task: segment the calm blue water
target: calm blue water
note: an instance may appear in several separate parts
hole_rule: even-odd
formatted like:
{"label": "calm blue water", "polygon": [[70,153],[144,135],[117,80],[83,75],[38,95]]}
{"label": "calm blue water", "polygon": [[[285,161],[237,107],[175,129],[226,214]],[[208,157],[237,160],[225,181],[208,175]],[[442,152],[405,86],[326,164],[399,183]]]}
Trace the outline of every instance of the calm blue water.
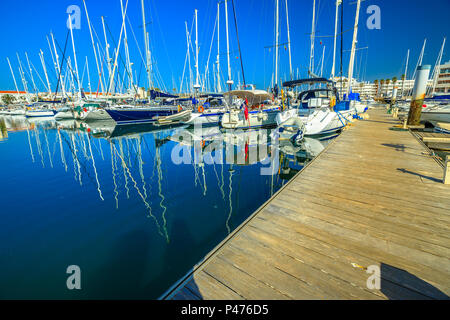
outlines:
{"label": "calm blue water", "polygon": [[[0,299],[124,299],[157,298],[190,269],[284,184],[328,143],[310,139],[304,146],[296,147],[288,143],[276,148],[258,138],[259,131],[223,134],[218,128],[209,128],[200,135],[181,127],[164,130],[147,126],[116,127],[107,122],[88,125],[71,121],[59,123],[44,119],[31,121],[24,118],[3,117],[0,123]],[[211,156],[220,154],[218,150],[208,151],[213,141],[224,141],[233,147],[223,153],[223,159],[233,151],[238,155],[229,157],[232,161],[210,164]],[[66,268],[71,265],[78,265],[81,271],[81,290],[68,290]],[[261,168],[269,168],[269,164],[262,164],[265,152],[274,159],[273,175],[261,175]],[[263,157],[254,156],[254,151],[261,152]]]}

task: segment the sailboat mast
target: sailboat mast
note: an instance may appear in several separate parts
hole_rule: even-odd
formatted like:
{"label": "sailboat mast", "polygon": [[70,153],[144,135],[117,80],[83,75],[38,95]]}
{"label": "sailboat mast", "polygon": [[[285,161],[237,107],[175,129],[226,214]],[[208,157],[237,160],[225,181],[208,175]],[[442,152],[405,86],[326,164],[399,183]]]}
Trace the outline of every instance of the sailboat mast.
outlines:
{"label": "sailboat mast", "polygon": [[404,89],[404,83],[407,78],[407,71],[408,67],[409,59],[410,50],[408,48],[407,55],[405,69],[404,75],[404,79],[402,79],[402,92],[401,96],[403,97]]}
{"label": "sailboat mast", "polygon": [[[59,60],[59,56],[57,52],[55,42],[53,33],[51,33],[52,42],[55,54],[55,59],[56,65],[55,67],[57,71],[57,75],[62,73],[60,69]],[[64,78],[61,74],[61,81],[60,80],[62,92],[62,97],[66,96],[66,92],[64,82]]]}
{"label": "sailboat mast", "polygon": [[335,69],[336,45],[337,37],[338,19],[338,13],[339,5],[341,4],[342,0],[336,0],[336,4],[335,21],[335,27],[334,40],[333,59],[331,75],[332,77],[332,81],[334,81],[335,75]]}
{"label": "sailboat mast", "polygon": [[38,90],[35,84],[35,83],[32,70],[30,62],[26,51],[25,54],[29,70],[31,79],[32,81],[33,86],[33,90],[35,91],[37,98],[38,96]]}
{"label": "sailboat mast", "polygon": [[13,69],[12,69],[10,61],[8,57],[7,56],[7,61],[12,75],[14,82],[17,93],[18,95],[19,93],[19,92],[16,80],[14,74]]}
{"label": "sailboat mast", "polygon": [[349,93],[350,93],[352,85],[353,71],[355,55],[356,46],[357,38],[358,26],[359,20],[359,16],[361,0],[357,0],[357,6],[355,19],[354,30],[353,36],[351,53],[349,67],[348,78],[347,97]]}
{"label": "sailboat mast", "polygon": [[217,61],[216,59],[217,68],[216,73],[217,71],[217,84],[216,89],[218,93],[222,91],[221,87],[220,78],[220,3],[218,0],[217,5]]}
{"label": "sailboat mast", "polygon": [[[128,44],[127,36],[127,32],[126,23],[124,26],[124,44],[126,59],[126,65],[127,63],[126,69],[128,74],[129,80],[129,88],[130,90],[134,90],[134,86],[133,77],[132,67],[130,58]],[[120,0],[121,6],[122,15],[124,15],[123,8],[123,2],[124,1]]]}
{"label": "sailboat mast", "polygon": [[287,31],[288,46],[289,64],[290,76],[290,80],[293,80],[292,66],[291,51],[290,33],[289,20],[288,4],[287,0],[285,0],[286,10]]}
{"label": "sailboat mast", "polygon": [[[105,93],[105,88],[103,82],[101,78],[101,73],[99,63],[99,58],[97,54],[97,51],[95,47],[93,35],[91,25],[85,0],[83,0],[83,2],[85,10],[89,28],[92,46],[94,53],[98,74],[100,84],[102,92]],[[76,60],[75,63],[76,65]]]}
{"label": "sailboat mast", "polygon": [[44,73],[46,80],[48,88],[49,93],[51,96],[51,88],[50,84],[46,67],[44,57],[43,52],[41,49],[39,54],[41,62],[44,72]]}
{"label": "sailboat mast", "polygon": [[418,61],[414,71],[412,79],[415,80],[417,69],[418,67],[422,65],[423,57],[427,39],[425,39],[422,47],[421,53],[420,53]]}
{"label": "sailboat mast", "polygon": [[276,86],[278,83],[278,53],[279,47],[278,49],[279,41],[279,0],[276,0],[276,21],[275,40],[275,80],[274,82]]}
{"label": "sailboat mast", "polygon": [[77,62],[76,51],[74,42],[73,31],[72,20],[70,14],[69,15],[69,22],[71,38],[73,51],[74,59],[75,69],[77,80],[79,95],[79,99],[81,99],[81,86],[79,77],[78,66]]}
{"label": "sailboat mast", "polygon": [[314,0],[313,3],[313,7],[312,26],[311,37],[310,54],[309,73],[312,74],[314,73],[314,47],[315,29],[315,5],[316,1]]}
{"label": "sailboat mast", "polygon": [[[116,69],[117,65],[118,55],[119,57],[121,43],[123,31],[124,31],[125,19],[126,11],[127,13],[128,0],[127,0],[124,13],[122,16],[122,24],[121,31],[120,33],[118,46],[115,53],[115,60],[113,66],[112,76],[110,81],[111,81],[109,86],[108,93],[111,92],[112,86],[114,79]],[[119,74],[118,80],[120,80],[120,76]]]}
{"label": "sailboat mast", "polygon": [[228,14],[228,8],[227,4],[228,0],[225,0],[225,12],[226,28],[227,48],[227,54],[228,74],[228,78],[227,82],[229,91],[231,91],[231,87],[233,83],[233,81],[231,78],[231,69],[230,58],[229,39],[229,33]]}
{"label": "sailboat mast", "polygon": [[432,90],[432,94],[436,93],[435,92],[435,89],[439,75],[440,71],[440,66],[442,58],[446,40],[445,36],[442,45],[434,71],[433,84]]}
{"label": "sailboat mast", "polygon": [[89,92],[91,95],[92,91],[91,86],[90,74],[88,60],[87,55],[86,58],[86,64],[87,68],[88,84]]}
{"label": "sailboat mast", "polygon": [[19,73],[20,73],[23,86],[26,93],[26,97],[28,102],[32,102],[31,101],[29,94],[27,83],[23,70],[19,55],[20,54],[16,53],[19,65]]}
{"label": "sailboat mast", "polygon": [[105,48],[107,61],[108,77],[110,80],[112,75],[111,76],[112,71],[111,66],[111,60],[109,52],[109,47],[110,47],[108,43],[106,32],[104,17],[102,16],[101,18],[102,22],[103,30],[105,41]]}
{"label": "sailboat mast", "polygon": [[149,47],[148,34],[147,36],[146,26],[145,11],[144,4],[144,0],[141,0],[142,13],[143,25],[143,30],[145,47],[146,55],[146,66],[148,81],[149,88],[153,87],[152,86],[151,74],[150,67]]}
{"label": "sailboat mast", "polygon": [[195,59],[196,77],[196,82],[194,86],[194,88],[198,94],[199,87],[200,89],[199,78],[199,71],[198,52],[199,54],[198,45],[198,11],[199,10],[195,9],[195,31],[196,33],[195,48],[196,53],[195,51],[196,56]]}

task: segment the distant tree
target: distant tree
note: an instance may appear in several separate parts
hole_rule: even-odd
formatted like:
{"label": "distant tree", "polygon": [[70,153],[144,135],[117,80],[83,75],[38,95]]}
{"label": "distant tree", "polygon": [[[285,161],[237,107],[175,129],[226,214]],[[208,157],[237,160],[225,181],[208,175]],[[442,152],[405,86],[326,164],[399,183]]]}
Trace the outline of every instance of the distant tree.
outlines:
{"label": "distant tree", "polygon": [[395,85],[395,84],[398,80],[398,79],[395,75],[392,79],[393,84]]}
{"label": "distant tree", "polygon": [[12,95],[7,94],[2,96],[2,102],[7,105],[11,104],[15,99]]}

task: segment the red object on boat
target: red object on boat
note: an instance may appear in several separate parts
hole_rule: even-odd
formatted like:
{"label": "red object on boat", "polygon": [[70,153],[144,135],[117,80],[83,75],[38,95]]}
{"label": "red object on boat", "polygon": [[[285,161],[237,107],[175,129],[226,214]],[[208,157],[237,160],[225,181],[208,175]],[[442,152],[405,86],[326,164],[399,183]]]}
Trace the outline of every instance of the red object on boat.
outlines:
{"label": "red object on boat", "polygon": [[424,103],[422,107],[425,108],[428,106],[425,104]]}

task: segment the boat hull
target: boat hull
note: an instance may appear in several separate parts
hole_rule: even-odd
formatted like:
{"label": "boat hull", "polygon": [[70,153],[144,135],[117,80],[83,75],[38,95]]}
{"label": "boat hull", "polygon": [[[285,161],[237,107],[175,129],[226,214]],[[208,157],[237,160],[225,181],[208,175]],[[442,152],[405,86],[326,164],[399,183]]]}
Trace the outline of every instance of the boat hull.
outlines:
{"label": "boat hull", "polygon": [[53,117],[56,113],[56,111],[52,110],[28,110],[30,111],[26,111],[25,116],[30,118],[33,117]]}
{"label": "boat hull", "polygon": [[161,117],[164,117],[172,115],[178,112],[178,107],[156,107],[154,108],[144,108],[140,109],[136,108],[124,109],[105,109],[111,118],[118,123],[123,124],[148,123],[155,122]]}
{"label": "boat hull", "polygon": [[248,119],[245,119],[245,116],[243,110],[234,110],[228,111],[222,116],[221,125],[223,128],[230,129],[245,129],[276,126],[277,123],[276,118],[280,111],[279,107],[267,109],[260,111],[250,111],[248,114]]}

